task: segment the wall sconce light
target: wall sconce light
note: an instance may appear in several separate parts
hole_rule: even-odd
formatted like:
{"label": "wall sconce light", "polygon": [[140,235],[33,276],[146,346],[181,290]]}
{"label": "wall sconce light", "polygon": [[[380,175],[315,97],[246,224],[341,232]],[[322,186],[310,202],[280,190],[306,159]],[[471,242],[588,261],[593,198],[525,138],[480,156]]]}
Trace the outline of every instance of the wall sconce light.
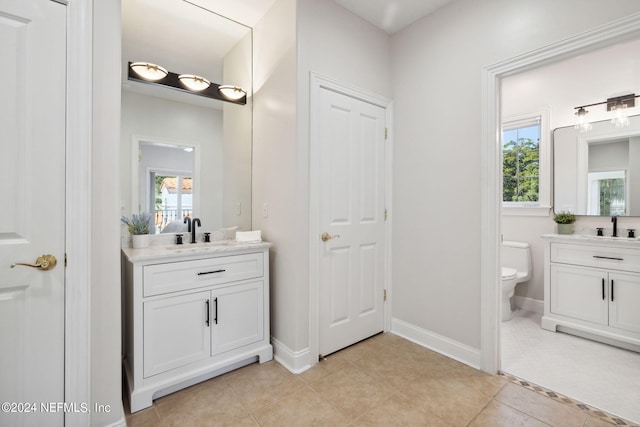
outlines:
{"label": "wall sconce light", "polygon": [[168,72],[166,69],[156,64],[149,63],[145,62],[132,62],[129,66],[134,72],[144,79],[151,81],[157,81],[162,79],[167,76]]}
{"label": "wall sconce light", "polygon": [[239,87],[231,85],[222,85],[218,87],[218,92],[223,96],[231,100],[237,100],[242,98],[246,96],[246,91]]}
{"label": "wall sconce light", "polygon": [[[234,86],[216,84],[203,77],[190,74],[178,74],[168,71],[159,65],[143,62],[129,62],[128,78],[129,80],[166,87],[187,93],[219,100],[222,101],[241,105],[245,105],[247,101],[246,92],[241,88]],[[231,88],[227,93],[226,88]]]}
{"label": "wall sconce light", "polygon": [[586,132],[592,129],[592,125],[587,119],[586,115],[588,112],[588,110],[585,110],[584,107],[579,107],[578,111],[575,113],[576,117],[576,121],[575,128],[582,132]]}
{"label": "wall sconce light", "polygon": [[629,125],[629,118],[627,112],[628,108],[631,108],[635,106],[635,98],[640,97],[640,95],[633,94],[630,94],[607,99],[606,101],[575,107],[576,111],[576,121],[575,128],[585,132],[590,130],[593,126],[586,119],[586,115],[588,112],[584,107],[588,107],[607,104],[607,111],[613,111],[615,116],[611,119],[611,123],[618,127],[623,127]]}
{"label": "wall sconce light", "polygon": [[202,91],[206,89],[211,85],[210,81],[203,77],[194,75],[186,74],[182,74],[178,76],[179,80],[190,90],[198,92]]}

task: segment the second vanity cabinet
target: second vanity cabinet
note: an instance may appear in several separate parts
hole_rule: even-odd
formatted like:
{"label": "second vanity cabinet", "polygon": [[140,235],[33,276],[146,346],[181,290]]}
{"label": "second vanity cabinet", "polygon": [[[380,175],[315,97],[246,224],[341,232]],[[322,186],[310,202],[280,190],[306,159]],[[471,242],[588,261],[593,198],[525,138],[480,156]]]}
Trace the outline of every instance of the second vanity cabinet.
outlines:
{"label": "second vanity cabinet", "polygon": [[269,342],[269,306],[268,253],[269,243],[248,245],[212,246],[191,251],[187,246],[184,251],[153,247],[143,250],[123,249],[125,334],[126,342],[125,372],[129,389],[131,412],[151,406],[153,398],[206,379],[255,357],[262,363],[272,358],[272,348]]}
{"label": "second vanity cabinet", "polygon": [[545,235],[546,242],[545,259],[545,312],[541,322],[544,329],[555,331],[559,329],[612,343],[624,347],[636,350],[640,350],[640,241],[623,241],[573,236]]}

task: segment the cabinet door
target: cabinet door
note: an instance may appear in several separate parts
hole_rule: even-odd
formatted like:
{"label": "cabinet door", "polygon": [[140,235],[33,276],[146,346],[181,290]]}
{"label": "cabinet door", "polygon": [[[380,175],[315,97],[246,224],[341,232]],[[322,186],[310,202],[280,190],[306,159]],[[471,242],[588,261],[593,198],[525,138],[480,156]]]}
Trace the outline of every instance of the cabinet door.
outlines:
{"label": "cabinet door", "polygon": [[207,323],[210,319],[208,309],[210,305],[210,291],[166,298],[143,303],[144,326],[143,353],[145,378],[206,358],[210,357],[210,328]]}
{"label": "cabinet door", "polygon": [[608,325],[607,280],[607,274],[600,270],[553,264],[550,270],[551,279],[550,294],[550,309],[552,313],[592,322],[604,325]]}
{"label": "cabinet door", "polygon": [[211,354],[215,355],[261,341],[264,337],[264,307],[263,294],[264,282],[260,280],[247,283],[231,286],[212,291],[213,304],[212,313],[212,339]]}
{"label": "cabinet door", "polygon": [[618,328],[633,332],[640,333],[640,311],[638,307],[640,303],[640,275],[613,273],[609,273],[610,282],[609,309],[609,325]]}

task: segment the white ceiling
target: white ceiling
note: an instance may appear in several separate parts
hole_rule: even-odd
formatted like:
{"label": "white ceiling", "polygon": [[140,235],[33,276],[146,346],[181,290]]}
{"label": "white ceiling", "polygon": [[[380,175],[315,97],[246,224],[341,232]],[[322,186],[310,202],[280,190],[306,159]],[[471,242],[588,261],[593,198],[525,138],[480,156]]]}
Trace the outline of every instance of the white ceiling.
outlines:
{"label": "white ceiling", "polygon": [[445,5],[452,2],[454,0],[333,0],[338,4],[347,9],[390,34],[392,34],[396,32]]}
{"label": "white ceiling", "polygon": [[[454,0],[333,0],[338,4],[390,34],[394,33],[439,8]],[[277,0],[187,0],[241,23],[253,27],[271,7]]]}

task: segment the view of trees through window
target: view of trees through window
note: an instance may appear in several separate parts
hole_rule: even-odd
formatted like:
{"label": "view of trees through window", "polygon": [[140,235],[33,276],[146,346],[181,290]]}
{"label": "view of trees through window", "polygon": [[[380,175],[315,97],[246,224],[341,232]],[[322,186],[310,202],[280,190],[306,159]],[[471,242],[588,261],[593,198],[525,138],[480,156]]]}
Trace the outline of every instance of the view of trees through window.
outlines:
{"label": "view of trees through window", "polygon": [[540,127],[539,123],[535,123],[513,128],[506,127],[503,131],[503,202],[539,202],[539,155]]}

